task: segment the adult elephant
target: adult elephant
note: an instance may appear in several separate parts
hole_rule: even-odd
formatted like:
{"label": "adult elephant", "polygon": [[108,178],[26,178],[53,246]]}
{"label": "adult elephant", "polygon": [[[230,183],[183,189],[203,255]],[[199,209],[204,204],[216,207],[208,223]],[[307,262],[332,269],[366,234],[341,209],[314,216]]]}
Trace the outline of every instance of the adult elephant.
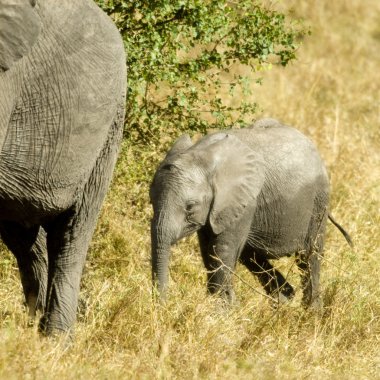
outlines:
{"label": "adult elephant", "polygon": [[43,313],[40,324],[41,329],[48,334],[58,330],[68,331],[75,321],[81,275],[87,250],[95,227],[100,208],[110,182],[122,135],[126,84],[125,57],[122,39],[110,19],[91,0],[0,0],[0,212],[0,231],[2,239],[17,259],[24,292],[30,315],[34,316],[37,309]]}
{"label": "adult elephant", "polygon": [[347,233],[329,216],[329,182],[325,167],[313,143],[301,133],[272,119],[262,119],[249,128],[224,131],[206,136],[194,144],[186,134],[177,140],[156,172],[151,188],[151,199],[154,211],[151,228],[152,242],[152,264],[153,280],[161,296],[165,297],[168,279],[168,263],[170,246],[183,237],[198,231],[201,252],[208,275],[208,290],[212,293],[219,293],[230,302],[234,300],[234,292],[232,286],[232,273],[238,260],[257,276],[267,293],[273,297],[283,299],[294,297],[294,290],[281,273],[273,267],[269,260],[296,254],[298,258],[297,263],[301,270],[303,293],[303,303],[307,306],[320,306],[319,287],[320,259],[323,247],[326,221],[328,216],[351,243]]}

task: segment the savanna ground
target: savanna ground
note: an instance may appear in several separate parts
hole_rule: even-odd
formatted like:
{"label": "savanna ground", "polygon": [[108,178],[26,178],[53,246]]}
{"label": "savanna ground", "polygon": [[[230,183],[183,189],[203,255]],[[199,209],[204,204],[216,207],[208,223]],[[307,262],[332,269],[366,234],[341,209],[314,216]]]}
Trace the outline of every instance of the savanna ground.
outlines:
{"label": "savanna ground", "polygon": [[[299,59],[287,68],[277,68],[261,73],[263,85],[257,87],[253,96],[261,107],[261,112],[253,117],[272,116],[298,128],[314,140],[327,164],[332,184],[331,212],[352,235],[356,247],[352,251],[339,232],[329,223],[322,272],[324,311],[316,316],[300,307],[300,297],[276,311],[272,309],[257,281],[241,265],[236,270],[235,288],[241,304],[228,311],[220,309],[214,299],[205,293],[205,276],[195,238],[187,239],[172,250],[170,299],[165,307],[153,304],[151,294],[149,220],[151,213],[148,197],[148,183],[154,169],[151,163],[159,159],[161,154],[124,144],[111,191],[108,197],[90,250],[82,283],[82,306],[76,327],[75,344],[67,347],[54,340],[40,338],[35,328],[27,327],[18,272],[14,259],[3,247],[0,261],[0,379],[89,379],[165,378],[244,379],[380,379],[380,288],[379,284],[380,160],[380,2],[376,0],[303,1],[289,0],[276,5],[289,10],[293,7],[295,17],[303,17],[313,34],[306,38],[299,52]],[[278,264],[299,291],[299,277],[292,258],[281,260]]]}

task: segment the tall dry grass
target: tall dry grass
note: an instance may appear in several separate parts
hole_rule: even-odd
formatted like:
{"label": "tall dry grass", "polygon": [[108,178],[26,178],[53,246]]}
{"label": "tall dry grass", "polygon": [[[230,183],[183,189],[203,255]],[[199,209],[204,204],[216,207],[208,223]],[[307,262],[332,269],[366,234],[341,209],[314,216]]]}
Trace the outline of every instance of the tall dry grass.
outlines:
{"label": "tall dry grass", "polygon": [[[298,61],[285,69],[275,68],[262,74],[265,83],[257,88],[254,97],[262,107],[262,115],[275,117],[300,129],[316,142],[328,166],[332,185],[332,212],[353,236],[355,248],[352,252],[335,227],[329,226],[322,272],[324,310],[322,315],[315,315],[300,308],[299,297],[275,312],[257,290],[261,291],[259,284],[244,268],[238,266],[235,286],[240,305],[228,310],[223,309],[214,298],[207,296],[205,290],[205,276],[195,238],[189,239],[174,248],[171,269],[170,298],[165,308],[152,304],[150,290],[149,207],[146,184],[136,181],[136,173],[149,175],[151,169],[145,166],[156,153],[137,154],[139,148],[124,146],[111,192],[108,197],[89,255],[82,284],[81,309],[76,327],[76,341],[71,347],[49,339],[40,339],[35,329],[27,327],[17,269],[13,258],[4,250],[0,260],[0,379],[107,379],[150,378],[253,379],[380,379],[380,239],[378,230],[380,216],[380,1],[339,0],[335,2],[324,0],[288,0],[277,5],[294,11],[295,16],[304,18],[312,31],[300,50]],[[299,291],[299,279],[292,258],[278,263]]]}

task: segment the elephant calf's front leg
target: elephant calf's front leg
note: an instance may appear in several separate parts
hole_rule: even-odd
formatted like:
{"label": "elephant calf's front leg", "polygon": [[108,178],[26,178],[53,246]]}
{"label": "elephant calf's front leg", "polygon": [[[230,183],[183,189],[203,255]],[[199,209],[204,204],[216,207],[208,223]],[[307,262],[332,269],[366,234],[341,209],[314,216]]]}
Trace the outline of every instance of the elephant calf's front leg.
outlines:
{"label": "elephant calf's front leg", "polygon": [[219,237],[208,237],[208,234],[201,230],[198,234],[203,260],[208,273],[208,280],[207,284],[208,290],[211,294],[218,294],[229,303],[235,303],[235,295],[232,284],[233,271],[235,269],[237,253],[236,248]]}

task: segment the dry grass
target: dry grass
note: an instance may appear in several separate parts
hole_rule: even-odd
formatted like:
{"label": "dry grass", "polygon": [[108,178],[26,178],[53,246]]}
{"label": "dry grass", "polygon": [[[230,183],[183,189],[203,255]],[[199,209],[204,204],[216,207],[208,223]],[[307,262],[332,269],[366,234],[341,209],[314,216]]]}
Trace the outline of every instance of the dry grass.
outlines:
{"label": "dry grass", "polygon": [[[276,117],[297,127],[315,140],[329,167],[333,191],[332,204],[333,214],[352,234],[356,248],[351,251],[337,230],[329,226],[322,277],[325,310],[319,317],[303,310],[299,304],[299,298],[277,311],[272,310],[267,300],[254,291],[261,290],[256,280],[242,268],[238,268],[235,286],[241,305],[227,311],[214,299],[205,295],[205,277],[195,239],[189,239],[174,249],[171,270],[170,300],[165,308],[152,304],[150,290],[150,253],[148,223],[150,212],[146,184],[135,181],[135,173],[144,171],[144,163],[134,157],[137,148],[124,148],[112,190],[107,200],[87,262],[82,289],[83,308],[77,324],[75,345],[68,347],[53,340],[39,338],[34,328],[28,328],[22,305],[21,288],[14,259],[5,251],[0,260],[0,379],[124,379],[129,378],[280,379],[380,379],[380,289],[379,284],[380,158],[380,4],[378,0],[303,1],[289,0],[283,6],[288,9],[293,5],[296,16],[303,16],[314,32],[301,47],[298,61],[286,69],[276,68],[264,73],[264,85],[257,88],[255,98],[263,108],[262,114]],[[289,274],[290,280],[299,288],[298,275],[290,258],[278,264]]]}

